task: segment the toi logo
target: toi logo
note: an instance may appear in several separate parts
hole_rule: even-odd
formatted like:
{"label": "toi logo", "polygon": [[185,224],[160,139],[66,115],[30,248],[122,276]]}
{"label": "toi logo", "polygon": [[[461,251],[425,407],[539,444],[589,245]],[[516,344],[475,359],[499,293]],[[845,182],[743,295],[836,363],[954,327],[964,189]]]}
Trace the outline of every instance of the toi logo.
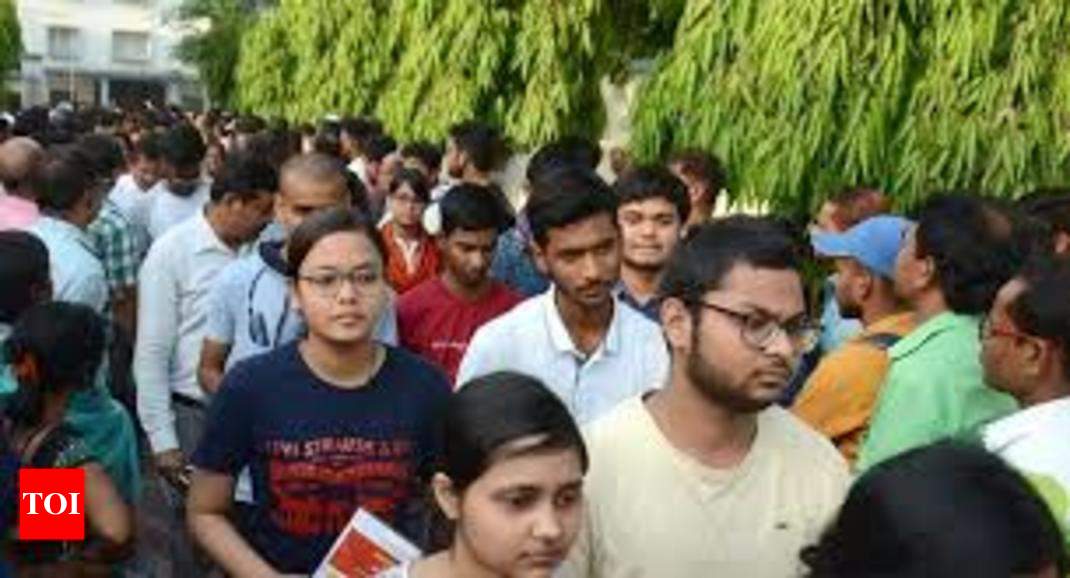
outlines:
{"label": "toi logo", "polygon": [[19,469],[19,540],[58,540],[79,541],[85,539],[84,508],[84,471],[80,469]]}

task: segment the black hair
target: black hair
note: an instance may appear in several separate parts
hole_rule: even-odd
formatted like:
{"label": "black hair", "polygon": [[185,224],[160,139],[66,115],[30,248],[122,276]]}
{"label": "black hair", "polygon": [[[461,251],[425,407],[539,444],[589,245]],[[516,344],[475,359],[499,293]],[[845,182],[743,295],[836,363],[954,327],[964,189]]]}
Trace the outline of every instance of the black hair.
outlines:
{"label": "black hair", "polygon": [[278,173],[273,165],[269,161],[258,155],[247,152],[238,152],[227,157],[211,185],[211,201],[219,202],[229,197],[233,197],[243,200],[248,200],[263,192],[273,193],[277,192],[279,185]]}
{"label": "black hair", "polygon": [[103,358],[105,343],[105,321],[91,308],[81,304],[62,302],[48,302],[35,305],[23,313],[15,323],[10,336],[4,345],[6,358],[17,367],[27,354],[35,361],[36,383],[20,383],[24,378],[20,376],[19,398],[11,407],[10,415],[17,424],[35,424],[40,421],[44,407],[43,394],[51,392],[82,389],[91,386]]}
{"label": "black hair", "polygon": [[692,178],[697,179],[707,184],[711,193],[715,197],[728,186],[728,175],[723,163],[719,158],[714,155],[698,149],[685,149],[671,155],[667,164],[671,167],[677,166],[681,172]]}
{"label": "black hair", "polygon": [[365,155],[368,160],[372,162],[380,162],[397,149],[397,144],[396,140],[389,136],[384,134],[378,134],[369,140],[366,146],[362,147]]}
{"label": "black hair", "polygon": [[352,171],[345,170],[343,171],[346,181],[346,185],[351,200],[352,206],[367,214],[371,214],[369,196],[365,185],[360,177]]}
{"label": "black hair", "polygon": [[180,124],[170,129],[163,135],[161,143],[162,155],[163,160],[174,167],[187,168],[200,165],[207,153],[207,146],[201,135],[197,129],[187,124]]}
{"label": "black hair", "polygon": [[48,247],[36,236],[25,231],[9,230],[0,232],[0,287],[4,287],[0,294],[0,323],[10,324],[24,311],[34,304],[35,300],[34,290],[48,283],[50,271]]}
{"label": "black hair", "polygon": [[267,129],[267,122],[263,119],[253,114],[248,116],[242,116],[237,118],[234,123],[234,131],[237,133],[251,135],[258,133]]}
{"label": "black hair", "polygon": [[659,289],[660,298],[677,298],[688,304],[696,304],[707,292],[719,289],[725,278],[735,266],[742,264],[764,269],[800,271],[799,249],[783,226],[768,217],[732,216],[715,220],[692,229],[677,247],[668,262]]}
{"label": "black hair", "polygon": [[31,189],[36,193],[38,202],[43,211],[56,213],[69,210],[77,205],[90,190],[92,186],[92,170],[86,158],[80,151],[68,147],[54,152],[50,158],[46,159],[31,179]]}
{"label": "black hair", "polygon": [[448,133],[457,149],[465,154],[474,168],[483,173],[488,173],[498,168],[504,162],[507,155],[507,148],[503,138],[497,129],[488,125],[473,121],[468,121],[453,126]]}
{"label": "black hair", "polygon": [[403,146],[400,151],[401,156],[406,159],[413,159],[428,169],[429,173],[433,175],[437,174],[441,165],[443,153],[440,147],[429,142],[423,141],[419,141]]}
{"label": "black hair", "polygon": [[512,226],[513,216],[504,210],[496,192],[490,187],[469,183],[463,183],[450,188],[439,202],[442,226],[442,234],[447,236],[456,229],[475,231],[492,229],[500,233]]}
{"label": "black hair", "polygon": [[[460,495],[504,455],[520,455],[550,451],[567,450],[577,452],[584,473],[589,465],[587,450],[576,422],[560,399],[535,377],[503,370],[467,382],[448,400],[444,421],[444,448],[440,469],[451,481],[454,488]],[[516,448],[509,447],[520,440],[531,440],[531,444]]]}
{"label": "black hair", "polygon": [[377,119],[369,117],[357,117],[355,118],[345,118],[338,124],[340,133],[343,133],[357,141],[358,145],[363,147],[368,141],[372,137],[383,133],[383,124]]}
{"label": "black hair", "polygon": [[607,214],[615,225],[618,200],[611,188],[594,172],[584,168],[566,166],[552,172],[536,182],[526,208],[526,213],[533,237],[540,246],[545,246],[551,229],[564,227],[601,214]]}
{"label": "black hair", "polygon": [[535,183],[541,176],[566,166],[579,167],[594,171],[601,161],[602,152],[598,144],[587,139],[576,137],[565,137],[540,147],[528,162],[525,174],[528,183]]}
{"label": "black hair", "polygon": [[1009,468],[1000,458],[974,446],[944,442],[906,452],[874,467],[855,482],[838,516],[815,546],[804,550],[803,559],[811,569],[810,578],[876,578],[880,577],[915,578],[963,576],[974,578],[1004,578],[1014,575],[1034,575],[1054,564],[1058,576],[1065,576],[1068,569],[1061,533],[1047,506],[1023,477]]}
{"label": "black hair", "polygon": [[76,144],[77,149],[85,158],[89,165],[93,178],[98,179],[110,179],[121,168],[125,165],[125,156],[120,142],[114,137],[108,135],[95,133],[84,135],[79,138]]}
{"label": "black hair", "polygon": [[1057,344],[1061,351],[1061,358],[1066,379],[1070,379],[1070,301],[1066,297],[1067,288],[1070,287],[1070,261],[1066,258],[1044,257],[1031,260],[1018,274],[1025,286],[1022,292],[1008,307],[1008,313],[1014,324],[1026,334],[1050,340]]}
{"label": "black hair", "polygon": [[343,155],[341,142],[338,134],[328,131],[317,133],[313,140],[312,147],[314,152],[341,159]]}
{"label": "black hair", "polygon": [[1047,222],[1054,232],[1070,234],[1070,188],[1058,187],[1037,189],[1018,201],[1019,207],[1028,214]]}
{"label": "black hair", "polygon": [[614,184],[613,189],[617,194],[621,205],[645,201],[651,199],[662,199],[670,203],[675,209],[681,223],[685,223],[690,215],[691,207],[690,198],[683,182],[667,169],[661,166],[651,165],[638,167],[626,173]]}
{"label": "black hair", "polygon": [[408,185],[411,190],[422,203],[426,203],[430,202],[430,183],[427,177],[421,172],[415,169],[407,168],[401,168],[397,172],[389,185],[389,193],[392,195],[398,191],[403,185]]}
{"label": "black hair", "polygon": [[1014,224],[1008,216],[983,200],[973,196],[961,195],[938,195],[924,205],[919,216],[916,237],[917,256],[933,258],[935,265],[937,280],[948,307],[956,313],[978,315],[988,311],[1000,287],[1013,276],[1025,259],[1025,250],[1013,238]]}
{"label": "black hair", "polygon": [[385,266],[387,253],[381,236],[374,223],[365,212],[352,208],[334,207],[313,213],[299,225],[291,235],[287,250],[287,258],[290,278],[296,277],[306,257],[316,244],[324,238],[337,233],[358,233],[367,237],[375,247]]}

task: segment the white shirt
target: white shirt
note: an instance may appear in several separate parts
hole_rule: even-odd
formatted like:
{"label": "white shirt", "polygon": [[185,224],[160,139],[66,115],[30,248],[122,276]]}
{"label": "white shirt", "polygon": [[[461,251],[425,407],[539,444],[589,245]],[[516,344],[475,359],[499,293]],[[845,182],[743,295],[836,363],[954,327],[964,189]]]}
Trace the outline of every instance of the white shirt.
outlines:
{"label": "white shirt", "polygon": [[201,212],[173,228],[153,244],[141,268],[139,282],[138,317],[139,321],[134,359],[134,372],[137,385],[138,413],[155,454],[178,447],[170,395],[174,392],[198,400],[204,399],[204,394],[198,383],[196,375],[202,341],[207,328],[208,296],[218,273],[239,254],[222,243]]}
{"label": "white shirt", "polygon": [[989,451],[999,455],[1031,482],[1051,508],[1061,528],[1070,529],[1070,443],[1066,440],[1070,430],[1070,396],[1032,406],[990,424],[983,431],[984,444]]}
{"label": "white shirt", "polygon": [[131,174],[124,174],[116,182],[108,197],[123,213],[131,222],[147,229],[148,223],[148,210],[151,205],[152,193],[159,190],[155,187],[147,191],[141,189]]}
{"label": "white shirt", "polygon": [[662,384],[667,379],[669,363],[667,348],[660,327],[615,299],[613,317],[603,340],[595,352],[586,357],[576,347],[556,307],[553,289],[546,292],[521,303],[508,313],[486,324],[475,333],[459,368],[457,383],[463,384],[475,377],[502,370],[512,370],[538,378],[562,399],[579,423],[585,423],[605,413],[622,401]]}
{"label": "white shirt", "polygon": [[845,461],[828,441],[780,407],[772,406],[757,415],[757,434],[748,453],[736,467],[713,469],[672,445],[639,397],[628,400],[585,430],[591,466],[584,483],[586,522],[560,576],[567,578],[693,578],[707,576],[721,578],[783,578],[803,575],[800,550],[815,542],[841,505],[851,479]]}
{"label": "white shirt", "polygon": [[53,217],[42,215],[28,230],[41,239],[48,249],[50,265],[50,275],[53,288],[53,298],[58,301],[80,303],[90,306],[99,313],[104,313],[108,303],[109,294],[103,266],[97,254],[93,243],[85,231],[70,223]]}
{"label": "white shirt", "polygon": [[148,234],[153,240],[158,239],[172,227],[188,219],[203,209],[210,199],[210,190],[211,184],[205,179],[192,194],[185,197],[177,196],[168,189],[165,181],[161,181],[149,193],[151,200],[148,208],[147,227]]}

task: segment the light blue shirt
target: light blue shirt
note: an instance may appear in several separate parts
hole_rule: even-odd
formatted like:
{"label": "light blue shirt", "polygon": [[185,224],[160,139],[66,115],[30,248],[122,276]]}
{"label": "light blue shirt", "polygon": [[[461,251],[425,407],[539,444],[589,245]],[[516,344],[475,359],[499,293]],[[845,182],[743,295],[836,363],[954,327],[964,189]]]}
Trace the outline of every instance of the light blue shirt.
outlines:
{"label": "light blue shirt", "polygon": [[95,251],[93,243],[85,231],[68,222],[48,216],[41,216],[30,229],[46,246],[49,253],[51,282],[53,286],[53,296],[54,300],[85,304],[103,315],[107,307],[109,294],[103,266]]}
{"label": "light blue shirt", "polygon": [[473,378],[497,371],[510,370],[536,377],[561,398],[579,423],[587,423],[605,413],[621,402],[644,392],[662,387],[668,378],[669,356],[661,328],[615,298],[613,318],[603,340],[595,352],[587,356],[580,352],[573,342],[555,304],[554,289],[519,304],[513,310],[483,326],[476,332],[460,365],[457,383],[463,384]]}

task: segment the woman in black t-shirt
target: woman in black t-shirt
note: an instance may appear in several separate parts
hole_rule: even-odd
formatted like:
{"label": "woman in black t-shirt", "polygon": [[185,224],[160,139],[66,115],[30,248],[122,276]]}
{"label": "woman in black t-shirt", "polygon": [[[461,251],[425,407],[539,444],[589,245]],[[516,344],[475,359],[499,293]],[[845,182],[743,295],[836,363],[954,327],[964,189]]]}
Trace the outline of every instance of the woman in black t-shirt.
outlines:
{"label": "woman in black t-shirt", "polygon": [[[308,218],[293,234],[288,249],[293,305],[305,318],[308,336],[295,343],[238,364],[226,375],[211,408],[207,428],[193,460],[196,467],[188,503],[190,526],[196,540],[226,572],[234,576],[270,576],[286,573],[308,574],[314,571],[354,512],[362,507],[420,544],[425,536],[422,488],[430,475],[438,449],[435,420],[450,391],[448,381],[439,371],[410,353],[374,342],[372,335],[388,299],[382,244],[374,227],[359,211],[331,209]],[[247,539],[242,537],[227,518],[237,474],[247,465],[252,475],[254,503]]]}

